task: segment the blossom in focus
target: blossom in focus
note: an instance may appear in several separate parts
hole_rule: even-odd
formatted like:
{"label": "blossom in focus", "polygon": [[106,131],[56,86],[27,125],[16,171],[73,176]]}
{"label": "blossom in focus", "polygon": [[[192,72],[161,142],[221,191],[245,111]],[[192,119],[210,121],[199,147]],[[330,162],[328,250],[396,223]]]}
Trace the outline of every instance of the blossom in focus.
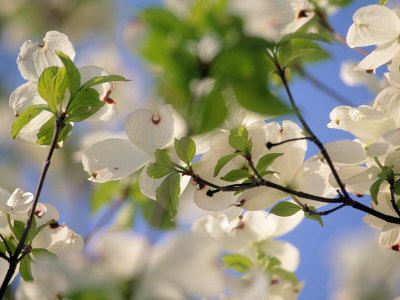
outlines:
{"label": "blossom in focus", "polygon": [[382,5],[370,5],[358,9],[353,16],[353,22],[348,31],[346,39],[348,46],[352,48],[357,47],[362,47],[374,45],[378,47],[366,57],[358,64],[357,68],[363,70],[373,70],[382,65],[390,61],[400,50],[400,43],[399,39],[400,33],[400,20],[398,16],[394,11],[387,7]]}
{"label": "blossom in focus", "polygon": [[[179,138],[183,136],[186,130],[186,125],[179,115],[174,111],[171,105],[162,105],[156,113],[146,109],[136,110],[127,117],[125,124],[125,129],[128,139],[120,138],[114,138],[103,140],[92,145],[83,152],[82,161],[84,170],[90,174],[90,180],[96,182],[103,182],[120,179],[131,174],[150,163],[154,160],[154,154],[157,149],[165,149],[173,145],[175,138]],[[140,186],[144,194],[149,197],[155,199],[155,191],[162,180],[157,179],[153,179],[147,175],[145,167],[140,174]],[[188,182],[187,175],[184,179]]]}
{"label": "blossom in focus", "polygon": [[[62,62],[54,51],[60,51],[69,56],[71,60],[74,60],[75,54],[75,49],[65,34],[55,31],[49,31],[43,40],[43,44],[35,43],[29,40],[24,42],[18,55],[17,64],[23,78],[27,80],[28,82],[20,86],[10,95],[9,106],[14,110],[14,114],[17,116],[31,105],[46,104],[47,102],[39,95],[37,86],[40,76],[45,69],[51,66],[63,67]],[[109,97],[114,85],[110,82],[93,87],[99,94],[99,101],[103,101],[105,104],[101,109],[89,118],[89,120],[102,121],[107,121],[117,114],[116,102]],[[54,116],[51,112],[44,110],[24,127],[23,127],[18,136],[26,140],[36,142],[38,133],[42,125]],[[84,66],[79,69],[81,76],[81,84],[94,77],[108,75],[107,71],[95,66]],[[67,90],[58,108],[60,114],[64,111],[69,97],[69,93]]]}

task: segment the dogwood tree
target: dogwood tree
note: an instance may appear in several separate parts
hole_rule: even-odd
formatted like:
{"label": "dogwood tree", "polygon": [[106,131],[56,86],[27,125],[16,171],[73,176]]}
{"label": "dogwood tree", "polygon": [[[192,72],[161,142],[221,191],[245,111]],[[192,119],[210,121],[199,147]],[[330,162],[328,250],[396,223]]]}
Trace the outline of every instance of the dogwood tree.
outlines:
{"label": "dogwood tree", "polygon": [[[89,180],[95,183],[91,198],[94,210],[116,198],[108,207],[111,214],[129,197],[141,205],[145,222],[161,230],[175,227],[184,214],[184,202],[195,203],[202,216],[187,223],[191,229],[155,243],[149,234],[130,231],[133,215],[128,206],[106,233],[101,234],[84,252],[84,238],[59,222],[60,214],[54,205],[38,202],[54,152],[63,151],[78,122],[90,121],[106,122],[117,116],[118,99],[112,99],[115,82],[129,80],[120,75],[113,75],[98,66],[75,66],[75,49],[66,34],[54,30],[47,32],[41,43],[29,41],[23,42],[17,61],[21,76],[28,81],[13,91],[8,102],[16,118],[11,129],[11,137],[24,139],[49,150],[34,194],[17,188],[13,193],[0,189],[0,298],[4,297],[19,272],[20,281],[15,294],[16,299],[297,299],[306,278],[298,279],[295,273],[302,255],[295,246],[277,238],[295,228],[304,217],[323,226],[323,218],[347,206],[365,213],[364,223],[381,231],[378,244],[384,249],[400,251],[400,165],[399,161],[400,129],[399,21],[397,11],[386,6],[386,1],[362,7],[355,12],[346,38],[340,36],[329,23],[329,13],[352,2],[344,0],[253,0],[249,1],[223,0],[165,0],[163,6],[148,8],[137,14],[131,36],[126,40],[154,73],[154,92],[161,101],[144,109],[132,108],[126,119],[122,136],[107,134],[89,137],[80,154],[80,159]],[[299,109],[291,85],[297,75],[304,76],[307,64],[329,58],[330,43],[346,43],[367,56],[345,76],[350,83],[371,81],[377,68],[387,63],[386,83],[373,85],[382,88],[372,105],[339,106],[332,110],[328,127],[350,132],[355,138],[323,144]],[[294,113],[298,122],[270,120],[277,116],[283,117]],[[313,143],[319,152],[306,159],[306,149]],[[370,54],[358,47],[377,45]],[[111,222],[106,213],[105,223]]]}

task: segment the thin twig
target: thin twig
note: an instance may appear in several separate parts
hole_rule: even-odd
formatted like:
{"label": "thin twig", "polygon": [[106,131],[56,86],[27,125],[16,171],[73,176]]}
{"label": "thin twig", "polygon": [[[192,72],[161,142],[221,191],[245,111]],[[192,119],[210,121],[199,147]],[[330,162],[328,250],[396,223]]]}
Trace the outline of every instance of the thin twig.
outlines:
{"label": "thin twig", "polygon": [[292,142],[300,140],[310,140],[313,138],[309,137],[302,137],[298,138],[294,138],[285,140],[278,143],[273,143],[268,141],[266,144],[266,146],[269,150],[273,147],[278,146],[284,144],[288,142]]}
{"label": "thin twig", "polygon": [[323,211],[317,212],[319,211],[313,211],[308,208],[308,206],[306,206],[306,208],[307,209],[303,210],[311,215],[316,215],[325,216],[330,214],[346,206],[346,204],[344,203],[334,208],[329,210]]}

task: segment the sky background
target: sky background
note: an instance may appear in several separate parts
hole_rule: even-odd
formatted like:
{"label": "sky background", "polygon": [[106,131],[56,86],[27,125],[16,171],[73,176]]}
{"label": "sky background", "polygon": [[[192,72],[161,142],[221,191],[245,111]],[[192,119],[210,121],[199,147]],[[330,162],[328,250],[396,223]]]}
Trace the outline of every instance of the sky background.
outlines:
{"label": "sky background", "polygon": [[[361,248],[357,242],[351,243],[356,237],[373,232],[362,221],[364,214],[349,208],[344,208],[333,214],[323,218],[324,224],[323,229],[316,221],[304,220],[295,230],[281,238],[292,243],[301,251],[301,262],[297,273],[299,280],[307,280],[299,300],[328,299],[334,294],[334,277],[333,268],[337,266],[335,257],[345,236],[347,245],[356,253],[370,251],[371,260],[378,259],[381,255],[395,257],[398,253],[383,250],[376,246],[377,239],[370,241],[374,246]],[[115,2],[116,12],[112,13],[116,24],[104,34],[96,34],[76,42],[68,31],[64,31],[75,45],[77,52],[76,60],[78,65],[89,64],[96,64],[103,67],[103,62],[110,60],[109,64],[120,74],[132,79],[126,94],[130,99],[124,99],[125,103],[121,105],[120,110],[123,116],[134,110],[139,106],[144,106],[150,96],[151,78],[138,58],[133,57],[124,43],[123,34],[126,27],[131,21],[134,14],[142,8],[159,1],[120,0]],[[330,110],[341,104],[334,99],[315,88],[311,83],[296,77],[291,87],[294,97],[304,117],[316,134],[324,143],[352,137],[348,134],[341,131],[327,128]],[[55,162],[50,172],[43,195],[43,202],[55,203],[62,213],[62,220],[77,232],[83,234],[91,227],[96,217],[92,217],[89,226],[87,221],[90,209],[87,199],[89,192],[88,187],[83,187],[83,192],[77,200],[73,192],[74,188],[71,183],[60,184],[58,173],[66,166]],[[372,102],[375,96],[365,87],[347,87],[339,77],[341,62],[351,60],[358,62],[362,59],[362,55],[340,44],[323,45],[332,55],[332,59],[306,68],[309,73],[345,97],[355,106]],[[16,142],[20,153],[28,156],[20,159],[18,166],[24,165],[22,175],[16,177],[18,181],[12,181],[11,171],[7,182],[4,187],[11,189],[20,186],[27,191],[34,191],[40,168],[40,163],[34,164],[28,163],[31,158],[40,161],[44,158],[44,150],[28,150],[27,147],[36,147],[29,144],[4,138],[5,142],[0,145],[0,152],[6,157],[12,157],[13,148],[9,145]],[[15,62],[19,48],[25,39],[18,40],[15,34],[12,42],[6,39],[10,36],[10,30],[1,36],[0,53],[0,78],[3,90],[2,104],[7,105],[9,94],[24,81],[20,76]],[[329,18],[335,30],[344,36],[352,22],[352,16],[359,7],[371,4],[377,4],[377,0],[358,0]],[[106,126],[107,129],[119,130],[123,122],[122,118]],[[47,30],[57,29],[49,26],[46,30],[28,38],[39,41]],[[106,49],[113,49],[118,55],[119,65],[106,56],[114,55]],[[85,181],[86,175],[82,172],[74,180],[78,182]],[[317,151],[314,146],[310,146],[307,156],[315,155]],[[79,147],[78,143],[74,143],[70,151],[76,151]],[[56,190],[48,188],[55,182],[59,183]],[[367,205],[371,200],[365,196],[361,201]],[[400,1],[390,0],[389,3],[400,6]],[[108,15],[96,15],[94,17],[107,19]],[[378,73],[380,74],[387,69],[384,65]],[[80,168],[78,162],[73,168]],[[84,132],[90,129],[79,128]],[[93,125],[91,129],[101,125]]]}

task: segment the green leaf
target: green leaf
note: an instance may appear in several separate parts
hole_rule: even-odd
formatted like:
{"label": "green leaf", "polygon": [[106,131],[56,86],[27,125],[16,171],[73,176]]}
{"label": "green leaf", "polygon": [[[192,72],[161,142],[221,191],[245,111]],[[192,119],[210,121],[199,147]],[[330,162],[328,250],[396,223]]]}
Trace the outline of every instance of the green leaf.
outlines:
{"label": "green leaf", "polygon": [[196,146],[194,142],[191,138],[187,137],[183,137],[179,140],[175,139],[174,144],[176,153],[181,160],[188,166],[190,166],[191,162],[193,159],[195,155],[196,151]]}
{"label": "green leaf", "polygon": [[377,197],[378,195],[381,184],[386,180],[383,178],[379,178],[371,185],[370,190],[371,197],[373,201],[377,206],[378,203]]}
{"label": "green leaf", "polygon": [[219,174],[220,170],[231,160],[235,157],[241,154],[239,153],[234,153],[222,157],[218,160],[217,165],[215,167],[213,175],[215,177]]}
{"label": "green leaf", "polygon": [[283,201],[278,203],[270,210],[270,214],[271,213],[278,216],[285,217],[293,215],[299,211],[302,210],[302,207],[294,203],[286,201]]}
{"label": "green leaf", "polygon": [[27,125],[30,121],[40,114],[45,108],[43,108],[48,106],[46,105],[31,105],[24,111],[20,114],[19,115],[15,122],[13,123],[11,131],[11,136],[13,139],[17,139],[16,138],[23,127]]}
{"label": "green leaf", "polygon": [[51,252],[46,249],[42,248],[34,248],[31,253],[35,259],[50,258],[54,258],[53,259],[57,258],[57,255]]}
{"label": "green leaf", "polygon": [[38,81],[38,90],[39,94],[48,104],[52,112],[57,113],[58,111],[58,105],[62,100],[66,91],[68,83],[67,72],[65,67],[59,67],[51,66],[53,67],[46,68],[41,75]]}
{"label": "green leaf", "polygon": [[295,273],[279,268],[275,268],[270,271],[271,273],[272,274],[278,276],[280,280],[285,280],[290,282],[293,286],[297,285],[298,281],[298,279]]}
{"label": "green leaf", "polygon": [[80,89],[83,90],[91,87],[97,85],[108,82],[117,81],[130,81],[130,80],[123,77],[124,76],[116,75],[110,75],[106,76],[100,76],[94,77],[87,81],[82,85]]}
{"label": "green leaf", "polygon": [[282,66],[286,66],[292,61],[296,59],[301,58],[307,60],[310,58],[312,59],[313,57],[325,55],[326,51],[318,44],[309,40],[301,39],[293,39],[288,42],[284,44],[279,48],[278,55],[278,60]]}
{"label": "green leaf", "polygon": [[379,0],[379,4],[383,6],[384,5],[389,1],[387,0]]}
{"label": "green leaf", "polygon": [[194,113],[193,117],[189,121],[192,128],[191,129],[193,134],[199,134],[210,131],[216,128],[222,124],[227,114],[227,110],[224,99],[222,93],[219,89],[215,89],[201,99],[199,107]]}
{"label": "green leaf", "polygon": [[166,210],[162,207],[160,203],[151,199],[147,198],[147,200],[142,203],[142,208],[143,214],[148,224],[155,228],[166,230],[174,229],[176,227],[176,223],[171,219],[171,217]]}
{"label": "green leaf", "polygon": [[394,184],[394,192],[396,195],[400,195],[400,179],[397,179]]}
{"label": "green leaf", "polygon": [[237,129],[232,129],[230,132],[229,139],[229,143],[231,147],[240,151],[246,156],[250,156],[251,154],[252,148],[252,144],[251,140],[248,139],[248,132],[246,128],[242,127],[241,127]]}
{"label": "green leaf", "polygon": [[261,172],[265,170],[273,163],[276,158],[283,155],[283,153],[269,153],[260,158],[257,164],[256,169],[259,172]]}
{"label": "green leaf", "polygon": [[31,261],[32,261],[29,255],[26,255],[21,261],[19,267],[19,271],[21,275],[22,278],[26,281],[33,281],[33,277],[31,267]]}
{"label": "green leaf", "polygon": [[[320,215],[310,214],[309,212],[305,212],[304,214],[306,218],[317,221],[323,228],[323,223],[322,219]],[[317,212],[316,208],[312,206],[308,206],[309,210],[314,211],[312,212]]]}
{"label": "green leaf", "polygon": [[91,193],[90,199],[91,211],[92,213],[96,213],[99,209],[101,207],[111,202],[112,199],[119,194],[121,189],[120,185],[120,181],[111,181],[103,183],[98,183],[94,184],[93,189]]}
{"label": "green leaf", "polygon": [[222,263],[223,263],[228,267],[238,272],[243,274],[250,270],[253,266],[253,264],[251,260],[247,257],[243,255],[237,254],[227,254],[229,255],[225,255],[222,259]]}
{"label": "green leaf", "polygon": [[60,51],[56,51],[54,52],[58,55],[65,67],[67,72],[67,77],[68,81],[67,82],[68,88],[70,92],[70,95],[72,95],[79,89],[80,85],[81,78],[80,73],[78,69],[68,55],[67,55]]}
{"label": "green leaf", "polygon": [[288,34],[282,37],[280,41],[278,42],[278,46],[279,46],[288,42],[293,39],[303,39],[315,41],[319,41],[327,43],[331,43],[329,39],[325,37],[325,36],[318,33],[313,33],[297,32],[293,32],[295,33]]}
{"label": "green leaf", "polygon": [[162,178],[171,173],[177,172],[177,171],[174,165],[169,156],[165,150],[157,149],[155,153],[156,158],[156,162],[149,165],[147,169],[147,175],[154,179],[158,179]]}
{"label": "green leaf", "polygon": [[247,170],[241,169],[234,169],[236,170],[232,170],[225,175],[226,176],[221,177],[221,179],[226,181],[233,182],[245,178],[250,177],[250,175]]}
{"label": "green leaf", "polygon": [[[39,131],[37,135],[38,141],[37,139],[37,144],[42,145],[49,145],[51,144],[55,129],[55,123],[56,117],[52,117],[52,118],[48,120],[45,124],[43,124]],[[73,128],[72,124],[68,122],[61,131],[58,138],[57,142],[59,143],[65,140],[69,135]]]}
{"label": "green leaf", "polygon": [[96,113],[106,103],[99,99],[99,95],[97,91],[93,88],[89,88],[81,91],[75,96],[71,103],[70,107],[68,108],[66,120],[73,122],[80,122],[86,119]]}
{"label": "green leaf", "polygon": [[159,203],[167,210],[171,217],[171,219],[175,219],[174,218],[177,213],[177,210],[179,202],[180,188],[180,176],[177,172],[172,174],[168,175],[157,189],[156,192],[156,198]]}
{"label": "green leaf", "polygon": [[15,219],[12,230],[14,234],[18,240],[19,241],[21,237],[24,230],[25,224],[23,222],[16,220]]}

